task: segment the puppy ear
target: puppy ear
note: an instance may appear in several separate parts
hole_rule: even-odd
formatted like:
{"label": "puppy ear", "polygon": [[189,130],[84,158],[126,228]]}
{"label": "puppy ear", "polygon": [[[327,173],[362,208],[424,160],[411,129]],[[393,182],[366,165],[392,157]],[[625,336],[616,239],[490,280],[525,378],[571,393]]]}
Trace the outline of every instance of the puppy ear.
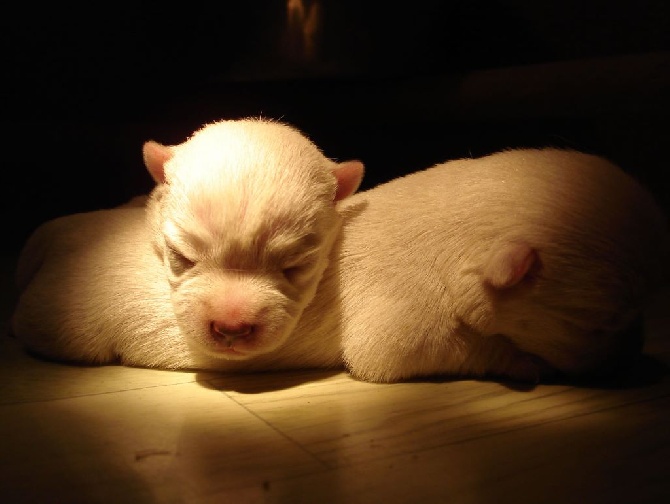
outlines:
{"label": "puppy ear", "polygon": [[361,184],[364,173],[364,167],[363,163],[357,160],[352,160],[337,164],[337,165],[333,172],[337,180],[337,188],[334,201],[339,201],[355,193]]}
{"label": "puppy ear", "polygon": [[168,146],[167,146],[151,140],[144,143],[142,148],[144,163],[148,171],[156,183],[164,183],[166,182],[165,178],[164,165],[173,155],[172,149]]}
{"label": "puppy ear", "polygon": [[529,273],[531,269],[539,260],[537,252],[527,244],[518,242],[505,244],[500,248],[495,250],[488,260],[484,267],[483,273],[485,282],[495,288],[502,289],[513,287],[523,280]]}

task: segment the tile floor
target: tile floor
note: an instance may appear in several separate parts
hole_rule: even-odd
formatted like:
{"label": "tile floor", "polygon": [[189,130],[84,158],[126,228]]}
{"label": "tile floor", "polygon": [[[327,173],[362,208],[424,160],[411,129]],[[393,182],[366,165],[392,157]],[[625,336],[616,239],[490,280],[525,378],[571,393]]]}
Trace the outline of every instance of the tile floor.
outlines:
{"label": "tile floor", "polygon": [[[0,337],[0,502],[7,503],[427,503],[615,503],[670,502],[670,333],[670,317],[665,300],[648,319],[645,356],[627,379],[613,387],[578,387],[555,383],[524,391],[503,383],[471,381],[429,381],[384,385],[357,382],[343,373],[312,371],[229,376],[116,367],[73,367],[37,360],[23,353],[12,338]],[[7,321],[12,305],[4,284],[2,323]]]}

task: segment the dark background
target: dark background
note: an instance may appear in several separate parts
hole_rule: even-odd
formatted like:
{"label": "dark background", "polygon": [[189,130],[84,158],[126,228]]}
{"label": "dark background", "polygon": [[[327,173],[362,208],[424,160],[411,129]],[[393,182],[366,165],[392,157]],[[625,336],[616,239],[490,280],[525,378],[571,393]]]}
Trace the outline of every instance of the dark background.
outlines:
{"label": "dark background", "polygon": [[4,10],[0,23],[3,45],[1,94],[3,196],[1,203],[6,252],[15,253],[29,234],[41,221],[60,215],[116,205],[152,187],[141,161],[141,143],[150,138],[166,143],[179,143],[204,122],[253,115],[282,119],[302,129],[330,158],[359,158],[367,164],[364,188],[450,158],[484,154],[506,147],[551,145],[577,148],[610,157],[646,184],[667,209],[670,99],[670,9],[667,0],[606,1],[552,0],[369,2],[346,0],[269,0],[252,2],[185,2],[174,8],[103,2],[74,8],[24,3]]}

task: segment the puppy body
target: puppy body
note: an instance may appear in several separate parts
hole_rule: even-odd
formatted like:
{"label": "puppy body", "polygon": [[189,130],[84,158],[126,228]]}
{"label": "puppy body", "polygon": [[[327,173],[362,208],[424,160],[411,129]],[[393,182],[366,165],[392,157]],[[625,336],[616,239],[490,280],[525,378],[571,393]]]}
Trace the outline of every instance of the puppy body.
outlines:
{"label": "puppy body", "polygon": [[369,380],[386,381],[431,374],[501,375],[534,381],[557,370],[571,376],[606,373],[634,358],[639,349],[627,331],[667,275],[667,222],[652,197],[629,176],[603,158],[571,151],[547,149],[505,151],[482,158],[448,162],[352,196],[340,206],[345,218],[338,268],[342,306],[342,344],[344,361],[354,373]]}
{"label": "puppy body", "polygon": [[18,281],[23,291],[14,318],[14,333],[32,350],[56,359],[180,369],[252,370],[345,366],[358,378],[374,381],[392,381],[432,374],[497,375],[535,381],[556,369],[574,375],[604,368],[629,346],[621,334],[643,307],[661,272],[666,222],[648,194],[618,168],[595,156],[553,149],[507,151],[480,159],[451,161],[354,195],[363,172],[359,162],[335,164],[291,127],[259,121],[227,121],[206,127],[180,146],[145,145],[145,163],[158,184],[145,209],[129,207],[59,218],[41,227],[29,241],[19,263]]}

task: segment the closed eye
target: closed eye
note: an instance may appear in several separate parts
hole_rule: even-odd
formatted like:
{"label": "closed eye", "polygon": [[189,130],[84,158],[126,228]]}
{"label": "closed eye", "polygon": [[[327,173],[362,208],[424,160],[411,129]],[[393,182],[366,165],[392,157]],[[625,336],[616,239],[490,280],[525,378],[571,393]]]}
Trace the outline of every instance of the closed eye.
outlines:
{"label": "closed eye", "polygon": [[167,261],[171,271],[175,276],[179,276],[188,270],[195,266],[195,262],[189,259],[181,253],[173,246],[168,243],[166,246],[166,251]]}
{"label": "closed eye", "polygon": [[302,269],[298,266],[293,266],[291,267],[285,268],[282,270],[282,274],[289,282],[293,283],[300,274]]}
{"label": "closed eye", "polygon": [[282,275],[291,283],[299,282],[301,280],[307,275],[311,273],[316,262],[314,257],[310,255],[306,257],[301,258],[297,261],[292,261],[286,264],[282,269]]}

